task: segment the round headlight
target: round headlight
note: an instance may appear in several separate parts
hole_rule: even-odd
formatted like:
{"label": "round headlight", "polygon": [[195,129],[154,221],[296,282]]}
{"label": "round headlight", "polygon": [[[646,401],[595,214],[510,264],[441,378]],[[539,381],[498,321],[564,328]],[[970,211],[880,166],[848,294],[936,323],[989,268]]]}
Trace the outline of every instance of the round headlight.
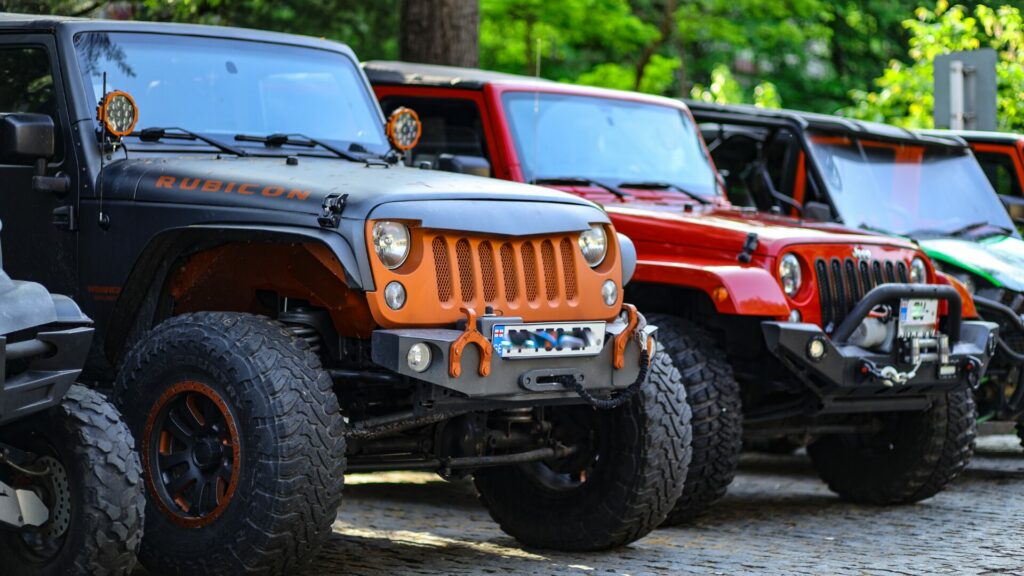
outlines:
{"label": "round headlight", "polygon": [[607,253],[608,245],[607,236],[603,226],[599,225],[592,225],[590,229],[580,233],[578,241],[579,246],[585,260],[592,267],[598,266],[604,259]]}
{"label": "round headlight", "polygon": [[602,286],[601,292],[603,300],[607,306],[613,306],[618,298],[618,289],[616,283],[612,280],[606,280]]}
{"label": "round headlight", "polygon": [[919,257],[915,257],[911,262],[910,267],[910,282],[912,283],[923,284],[927,282],[927,268],[923,259]]}
{"label": "round headlight", "polygon": [[799,261],[795,255],[791,254],[786,254],[779,260],[778,274],[785,294],[790,297],[794,297],[800,289],[802,284],[802,275]]}
{"label": "round headlight", "polygon": [[380,261],[389,269],[394,269],[402,265],[408,256],[410,245],[410,236],[408,228],[404,224],[390,221],[381,221],[374,224],[372,230],[372,239],[373,247]]}
{"label": "round headlight", "polygon": [[392,281],[385,287],[384,294],[386,304],[393,310],[398,310],[402,308],[406,301],[406,291],[403,285],[396,281]]}

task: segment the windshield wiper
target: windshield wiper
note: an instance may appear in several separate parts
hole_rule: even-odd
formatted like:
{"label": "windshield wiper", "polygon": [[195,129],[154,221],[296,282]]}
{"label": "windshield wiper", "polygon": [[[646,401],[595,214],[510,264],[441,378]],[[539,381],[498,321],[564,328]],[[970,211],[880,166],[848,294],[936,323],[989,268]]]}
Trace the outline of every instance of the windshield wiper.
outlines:
{"label": "windshield wiper", "polygon": [[256,142],[263,143],[266,147],[278,148],[285,145],[311,148],[320,147],[343,159],[355,162],[364,162],[365,160],[350,152],[346,151],[324,142],[301,134],[290,134],[277,133],[264,136],[260,136],[240,134],[235,136],[235,141],[248,142]]}
{"label": "windshield wiper", "polygon": [[144,142],[157,142],[161,140],[177,140],[200,141],[205,143],[224,152],[241,157],[250,155],[245,151],[219,141],[185,129],[176,127],[150,127],[133,133],[129,135],[137,138]]}
{"label": "windshield wiper", "polygon": [[619,185],[624,188],[649,189],[656,189],[673,190],[685,195],[703,205],[709,205],[710,201],[698,194],[676,184],[665,182],[652,182],[624,182]]}
{"label": "windshield wiper", "polygon": [[[870,225],[865,223],[861,223],[858,227],[858,229],[890,236],[897,235],[887,230]],[[912,237],[912,234],[907,235]]]}
{"label": "windshield wiper", "polygon": [[632,196],[623,191],[618,187],[612,184],[589,178],[579,177],[545,177],[543,178],[534,178],[529,184],[542,185],[556,185],[560,184],[569,185],[586,185],[595,186],[603,189],[611,193],[620,198],[626,198]]}
{"label": "windshield wiper", "polygon": [[950,233],[951,236],[958,237],[964,236],[971,232],[987,226],[995,229],[1003,233],[1012,234],[1014,231],[1003,226],[992,224],[987,221],[980,221],[960,227]]}

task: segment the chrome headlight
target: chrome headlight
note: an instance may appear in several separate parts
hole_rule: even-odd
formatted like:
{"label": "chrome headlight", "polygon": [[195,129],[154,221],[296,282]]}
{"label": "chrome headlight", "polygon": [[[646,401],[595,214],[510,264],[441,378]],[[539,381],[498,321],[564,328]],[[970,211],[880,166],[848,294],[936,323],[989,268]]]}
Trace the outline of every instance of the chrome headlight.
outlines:
{"label": "chrome headlight", "polygon": [[380,261],[389,269],[395,269],[404,263],[409,254],[410,246],[410,235],[408,227],[401,223],[390,221],[381,221],[374,224],[372,230],[372,239],[373,247]]}
{"label": "chrome headlight", "polygon": [[794,297],[800,290],[802,283],[802,275],[800,263],[797,257],[790,253],[786,253],[779,261],[778,272],[782,285],[785,294],[790,297]]}
{"label": "chrome headlight", "polygon": [[608,242],[607,235],[602,225],[592,225],[590,229],[580,233],[578,240],[579,246],[585,260],[592,267],[598,266],[604,259],[607,253],[608,247]]}
{"label": "chrome headlight", "polygon": [[910,264],[910,283],[922,284],[927,283],[927,268],[925,263],[921,257],[914,257]]}

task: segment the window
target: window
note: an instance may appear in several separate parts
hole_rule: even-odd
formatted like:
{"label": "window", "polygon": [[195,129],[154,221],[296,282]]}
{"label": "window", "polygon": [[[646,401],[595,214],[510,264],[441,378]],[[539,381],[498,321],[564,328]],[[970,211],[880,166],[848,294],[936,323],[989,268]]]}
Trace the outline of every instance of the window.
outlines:
{"label": "window", "polygon": [[381,102],[385,115],[389,115],[397,108],[403,106],[413,109],[421,120],[423,131],[421,138],[413,152],[413,166],[423,162],[429,162],[436,167],[438,155],[447,154],[488,158],[481,114],[475,102],[469,100],[407,97],[387,97]]}
{"label": "window", "polygon": [[1010,155],[996,152],[976,152],[976,156],[990,182],[999,194],[1020,197],[1022,196],[1021,184],[1018,179],[1013,159]]}
{"label": "window", "polygon": [[0,112],[9,113],[41,113],[56,117],[56,106],[53,82],[48,54],[43,48],[0,48]]}

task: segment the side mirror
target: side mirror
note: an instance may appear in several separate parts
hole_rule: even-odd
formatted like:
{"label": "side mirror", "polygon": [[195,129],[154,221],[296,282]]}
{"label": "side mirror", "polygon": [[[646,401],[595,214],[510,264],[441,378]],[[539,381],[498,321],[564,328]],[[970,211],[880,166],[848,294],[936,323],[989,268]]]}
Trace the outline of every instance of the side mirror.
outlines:
{"label": "side mirror", "polygon": [[825,222],[830,222],[834,220],[831,208],[829,205],[821,202],[809,201],[804,204],[803,211],[803,217],[810,220]]}
{"label": "side mirror", "polygon": [[45,170],[45,161],[53,156],[55,151],[55,127],[51,117],[43,114],[19,113],[0,114],[0,163],[19,165],[38,165],[41,161]]}
{"label": "side mirror", "polygon": [[463,155],[441,154],[438,158],[438,169],[445,171],[487,177],[491,177],[491,164],[483,157]]}

